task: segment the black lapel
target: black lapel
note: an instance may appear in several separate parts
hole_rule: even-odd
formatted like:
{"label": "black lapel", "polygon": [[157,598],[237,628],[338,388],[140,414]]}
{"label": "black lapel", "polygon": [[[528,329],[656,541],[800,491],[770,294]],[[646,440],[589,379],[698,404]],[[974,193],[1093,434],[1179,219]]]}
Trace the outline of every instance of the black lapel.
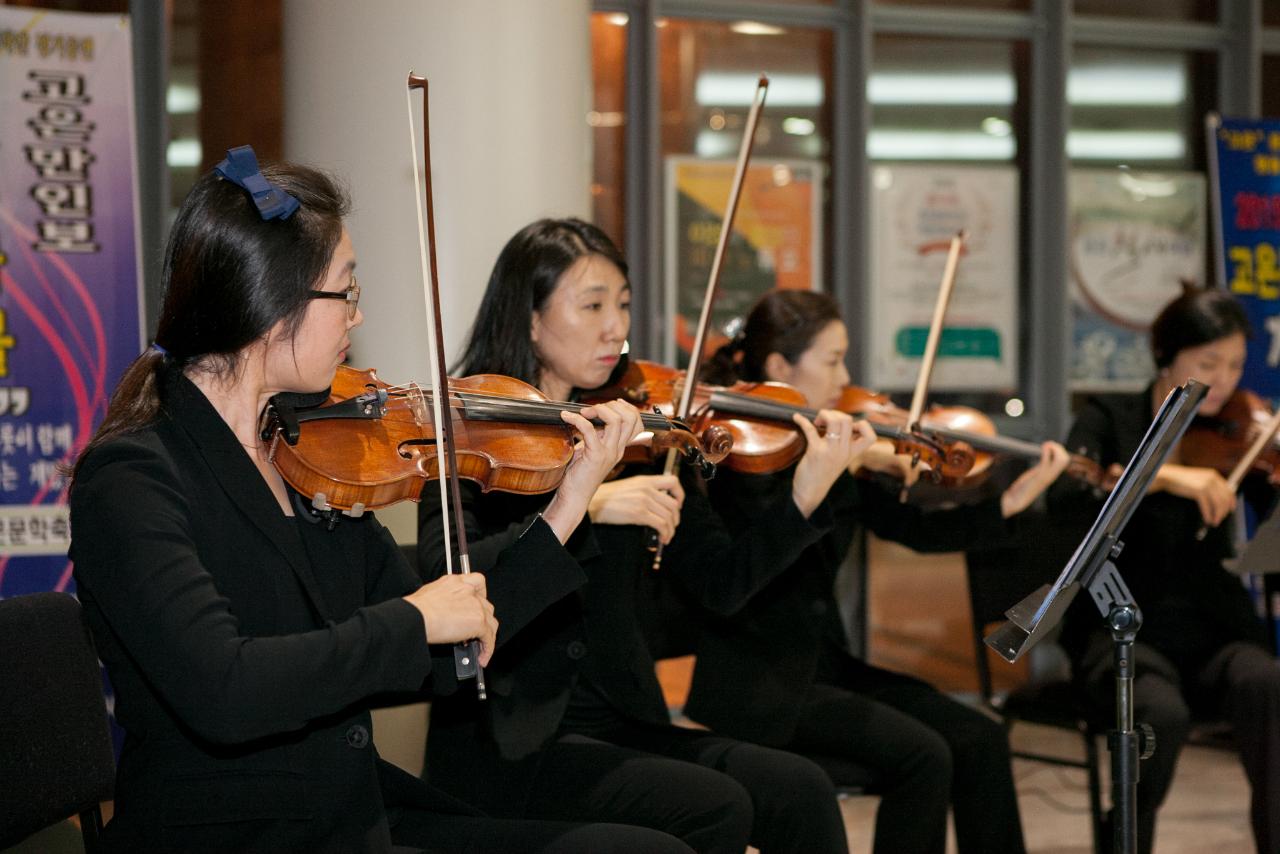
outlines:
{"label": "black lapel", "polygon": [[324,621],[330,620],[329,610],[313,575],[297,531],[292,528],[297,522],[283,514],[273,494],[229,427],[197,387],[177,371],[167,384],[165,406],[178,424],[187,432],[221,487],[238,511],[268,538],[289,564],[316,614]]}

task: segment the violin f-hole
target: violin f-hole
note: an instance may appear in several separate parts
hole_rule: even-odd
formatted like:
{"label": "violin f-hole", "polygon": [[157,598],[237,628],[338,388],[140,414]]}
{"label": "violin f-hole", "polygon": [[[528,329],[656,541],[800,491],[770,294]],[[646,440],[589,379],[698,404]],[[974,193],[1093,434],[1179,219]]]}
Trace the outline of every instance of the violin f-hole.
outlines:
{"label": "violin f-hole", "polygon": [[428,438],[419,438],[409,439],[401,442],[397,449],[398,454],[405,460],[412,460],[415,455],[409,448],[421,446],[434,447],[437,443],[437,439],[433,437]]}

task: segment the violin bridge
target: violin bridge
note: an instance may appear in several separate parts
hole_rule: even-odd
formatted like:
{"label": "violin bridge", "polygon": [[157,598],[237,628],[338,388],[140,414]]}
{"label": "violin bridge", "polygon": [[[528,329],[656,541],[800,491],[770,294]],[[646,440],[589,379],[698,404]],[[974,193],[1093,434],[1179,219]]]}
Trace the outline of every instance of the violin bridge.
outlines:
{"label": "violin bridge", "polygon": [[411,383],[411,387],[407,397],[409,401],[410,410],[413,415],[416,424],[421,425],[431,423],[431,419],[423,390],[417,383]]}

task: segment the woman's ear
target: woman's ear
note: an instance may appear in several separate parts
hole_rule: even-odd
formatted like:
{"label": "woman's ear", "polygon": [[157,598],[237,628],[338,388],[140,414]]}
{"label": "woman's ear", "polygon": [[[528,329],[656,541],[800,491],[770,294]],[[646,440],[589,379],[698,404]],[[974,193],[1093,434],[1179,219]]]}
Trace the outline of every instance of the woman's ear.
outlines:
{"label": "woman's ear", "polygon": [[764,363],[765,380],[787,383],[791,381],[794,371],[793,367],[781,353],[775,351],[768,354]]}

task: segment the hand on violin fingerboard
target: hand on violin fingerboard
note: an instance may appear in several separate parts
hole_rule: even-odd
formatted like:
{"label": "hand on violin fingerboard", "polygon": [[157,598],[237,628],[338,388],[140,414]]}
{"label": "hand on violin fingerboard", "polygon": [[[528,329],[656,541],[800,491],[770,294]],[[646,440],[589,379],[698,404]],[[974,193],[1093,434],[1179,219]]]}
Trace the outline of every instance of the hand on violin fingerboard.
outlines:
{"label": "hand on violin fingerboard", "polygon": [[804,517],[809,517],[825,498],[830,488],[840,476],[848,471],[854,460],[874,444],[876,436],[866,421],[855,422],[848,414],[832,410],[820,410],[813,423],[798,412],[791,417],[806,436],[806,447],[793,475],[792,490],[793,500]]}
{"label": "hand on violin fingerboard", "polygon": [[588,512],[594,524],[637,525],[657,530],[661,544],[667,545],[675,535],[685,494],[677,475],[641,475],[604,483],[597,490],[591,501]]}
{"label": "hand on violin fingerboard", "polygon": [[[619,400],[595,404],[577,413],[561,411],[561,418],[579,432],[580,440],[575,446],[573,458],[555,494],[542,516],[562,543],[566,542],[588,511],[592,497],[605,479],[622,458],[627,446],[642,430],[640,414],[632,404]],[[595,418],[605,423],[598,429],[589,420]]]}
{"label": "hand on violin fingerboard", "polygon": [[897,453],[892,442],[879,438],[872,446],[854,460],[849,469],[850,474],[856,474],[861,469],[888,475],[902,482],[903,486],[909,488],[918,480],[925,467],[913,464],[911,455]]}
{"label": "hand on violin fingerboard", "polygon": [[1216,528],[1236,507],[1236,496],[1225,479],[1216,469],[1167,463],[1160,468],[1149,491],[1165,491],[1177,496],[1196,501],[1205,524]]}
{"label": "hand on violin fingerboard", "polygon": [[1002,494],[1000,503],[1002,515],[1007,518],[1022,512],[1034,502],[1066,469],[1072,457],[1060,443],[1048,441],[1041,444],[1041,457],[1037,463],[1019,476]]}

